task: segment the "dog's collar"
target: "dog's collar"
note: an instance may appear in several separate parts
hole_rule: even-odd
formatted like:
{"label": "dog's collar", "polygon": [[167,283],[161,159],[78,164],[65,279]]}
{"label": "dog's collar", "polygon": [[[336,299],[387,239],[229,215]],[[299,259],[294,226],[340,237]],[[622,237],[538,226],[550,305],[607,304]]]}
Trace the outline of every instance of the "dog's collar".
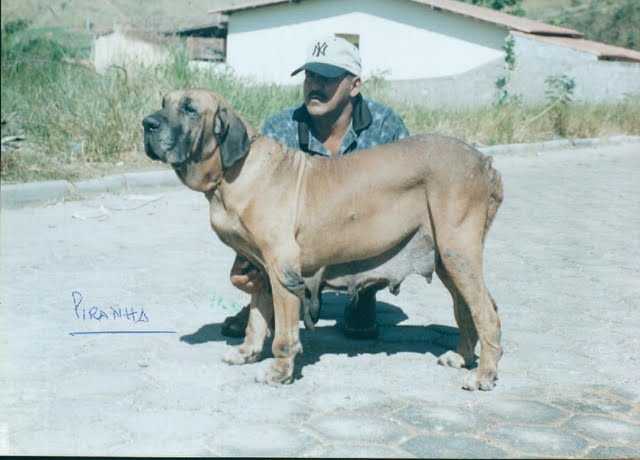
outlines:
{"label": "dog's collar", "polygon": [[[220,144],[218,142],[210,159],[217,157],[217,162],[218,160],[220,173],[211,179],[213,185],[212,190],[216,190],[223,181],[224,175],[226,171],[222,164],[222,159],[220,155]],[[187,169],[190,165],[194,165],[202,161],[201,155],[195,158],[191,157],[182,162],[170,164],[171,166],[180,177],[186,176]],[[254,132],[249,137],[249,143],[251,144],[260,137],[260,134]],[[223,136],[221,136],[223,142],[226,135],[226,131]]]}

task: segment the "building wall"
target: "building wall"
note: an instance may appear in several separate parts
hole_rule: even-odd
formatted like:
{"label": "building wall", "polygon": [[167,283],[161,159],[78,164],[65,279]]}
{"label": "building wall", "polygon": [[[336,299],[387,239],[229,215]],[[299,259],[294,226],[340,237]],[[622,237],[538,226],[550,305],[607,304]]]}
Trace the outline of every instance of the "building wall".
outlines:
{"label": "building wall", "polygon": [[[516,62],[516,68],[512,74],[508,89],[509,94],[520,96],[526,104],[546,104],[546,77],[565,75],[575,80],[574,100],[585,102],[614,102],[622,100],[628,95],[640,95],[640,64],[636,63],[598,60],[596,55],[548,43],[514,34]],[[488,105],[496,101],[497,91],[495,84],[496,80],[505,74],[503,57],[464,73],[445,77],[390,82],[392,96],[397,100],[407,103],[415,103],[435,108],[461,108]]]}
{"label": "building wall", "polygon": [[[453,109],[491,105],[496,100],[497,94],[495,82],[504,72],[504,58],[499,58],[466,72],[450,76],[435,78],[393,81],[389,82],[391,97],[400,102],[428,107],[434,109]],[[363,91],[366,95],[366,80]]]}
{"label": "building wall", "polygon": [[[170,61],[170,49],[179,43],[182,38],[172,37],[155,38],[160,42],[148,41],[136,35],[117,30],[113,32],[96,38],[93,44],[92,54],[94,66],[97,72],[104,73],[109,67],[114,65],[124,67],[131,71],[140,66],[147,67],[161,65]],[[200,71],[228,73],[230,70],[225,62],[217,62],[222,59],[223,51],[219,50],[224,47],[221,39],[213,38],[187,37],[186,42],[190,55],[189,67]]]}
{"label": "building wall", "polygon": [[126,68],[133,64],[137,65],[150,66],[157,65],[166,62],[169,56],[169,52],[165,47],[136,38],[117,30],[109,34],[101,36],[96,38],[93,44],[93,62],[97,72],[102,73],[106,71],[111,65],[118,65]]}
{"label": "building wall", "polygon": [[290,78],[290,72],[303,63],[309,43],[315,36],[330,33],[359,34],[364,76],[385,73],[386,78],[394,80],[408,80],[424,78],[440,78],[464,73],[502,57],[502,47],[508,31],[495,26],[450,13],[436,10],[410,1],[396,0],[392,2],[381,0],[309,0],[304,2],[269,6],[233,13],[229,20],[227,43],[227,62],[239,76],[249,77],[261,82],[288,84],[298,83],[302,77]]}
{"label": "building wall", "polygon": [[584,52],[561,46],[541,42],[537,40],[514,34],[516,57],[516,68],[510,86],[510,92],[517,94],[521,94],[525,102],[542,102],[545,98],[545,79],[549,76],[564,74],[575,79],[574,101],[611,102],[620,100],[628,94],[640,95],[640,64],[632,62],[604,61],[600,60],[593,54]]}
{"label": "building wall", "polygon": [[167,61],[169,53],[165,47],[144,41],[130,36],[120,31],[115,31],[112,33],[97,37],[94,42],[92,52],[94,65],[97,72],[102,73],[106,71],[110,66],[115,65],[121,66],[126,68],[133,64],[147,66],[157,65]]}

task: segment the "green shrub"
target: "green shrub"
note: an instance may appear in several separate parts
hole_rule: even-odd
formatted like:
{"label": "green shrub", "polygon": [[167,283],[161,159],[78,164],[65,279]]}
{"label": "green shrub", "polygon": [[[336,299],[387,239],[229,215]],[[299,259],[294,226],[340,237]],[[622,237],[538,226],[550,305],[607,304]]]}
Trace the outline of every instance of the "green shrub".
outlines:
{"label": "green shrub", "polygon": [[525,16],[525,11],[522,5],[522,0],[462,0],[475,5],[485,6],[496,10],[503,11],[510,14],[521,16]]}
{"label": "green shrub", "polygon": [[[553,24],[577,29],[585,34],[585,38],[628,48],[640,50],[640,1],[636,0],[580,0],[571,9],[566,9],[550,21]],[[576,10],[575,6],[585,5],[587,8]]]}
{"label": "green shrub", "polygon": [[566,137],[568,130],[569,106],[573,99],[573,94],[576,84],[574,79],[565,75],[548,76],[545,80],[546,89],[545,94],[549,105],[550,115],[553,125],[554,133],[562,137]]}
{"label": "green shrub", "polygon": [[2,33],[9,35],[13,35],[27,29],[30,25],[30,21],[23,19],[18,19],[16,20],[8,21],[3,27]]}

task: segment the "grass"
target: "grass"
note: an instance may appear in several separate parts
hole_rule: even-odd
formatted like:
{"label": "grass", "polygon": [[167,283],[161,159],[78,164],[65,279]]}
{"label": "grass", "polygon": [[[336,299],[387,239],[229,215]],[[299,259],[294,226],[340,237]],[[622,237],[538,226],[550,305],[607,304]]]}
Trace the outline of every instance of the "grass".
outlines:
{"label": "grass", "polygon": [[[457,137],[476,145],[488,145],[537,142],[559,138],[553,117],[536,117],[545,110],[546,106],[523,106],[516,104],[507,105],[500,107],[490,107],[472,110],[453,111],[445,112],[416,108],[409,110],[399,110],[411,132],[436,132]],[[585,138],[605,136],[623,133],[636,135],[640,133],[639,108],[640,98],[629,99],[619,104],[571,104],[563,116],[566,117],[566,138]]]}
{"label": "grass", "polygon": [[[98,75],[87,68],[69,63],[69,59],[82,55],[82,46],[74,46],[53,40],[48,36],[25,35],[27,29],[2,35],[1,90],[2,137],[21,134],[26,139],[16,148],[2,152],[0,173],[3,182],[19,182],[50,179],[76,180],[126,170],[159,167],[145,157],[142,146],[141,120],[146,115],[158,109],[162,94],[175,88],[204,87],[220,93],[256,128],[269,116],[285,107],[300,104],[301,88],[258,84],[214,71],[196,71],[189,68],[186,54],[179,49],[173,52],[173,61],[155,69],[141,68],[130,71],[115,69],[105,75]],[[563,110],[550,112],[548,116],[537,117],[545,110],[544,106],[529,107],[515,103],[469,110],[436,110],[426,107],[396,104],[388,98],[385,81],[379,78],[365,82],[365,94],[388,104],[402,116],[411,133],[438,132],[461,138],[470,143],[486,145],[547,140],[558,137],[558,117],[562,117],[563,130],[569,138],[595,137],[613,134],[640,134],[640,99],[633,96],[618,104],[570,104]]]}
{"label": "grass", "polygon": [[103,173],[120,168],[144,168],[152,165],[143,155],[141,121],[144,116],[158,109],[162,94],[174,88],[207,87],[224,94],[255,126],[269,114],[300,99],[299,89],[281,89],[274,86],[249,85],[224,74],[196,72],[189,69],[186,54],[180,50],[176,50],[173,61],[164,66],[153,69],[138,68],[133,72],[115,68],[109,75],[101,76],[84,67],[68,63],[68,58],[75,56],[71,49],[55,41],[25,36],[18,32],[8,36],[3,33],[1,88],[2,136],[23,135],[26,140],[18,150],[3,152],[1,174],[2,180],[12,182],[62,178],[71,180]]}

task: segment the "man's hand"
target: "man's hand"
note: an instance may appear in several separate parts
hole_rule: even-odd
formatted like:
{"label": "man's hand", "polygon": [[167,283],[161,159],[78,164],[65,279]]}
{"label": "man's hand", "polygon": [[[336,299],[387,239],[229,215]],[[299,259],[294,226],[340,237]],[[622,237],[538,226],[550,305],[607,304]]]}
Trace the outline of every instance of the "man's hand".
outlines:
{"label": "man's hand", "polygon": [[260,271],[244,257],[238,255],[235,260],[232,268],[230,276],[231,283],[237,288],[249,294],[255,294],[265,289],[266,283]]}

